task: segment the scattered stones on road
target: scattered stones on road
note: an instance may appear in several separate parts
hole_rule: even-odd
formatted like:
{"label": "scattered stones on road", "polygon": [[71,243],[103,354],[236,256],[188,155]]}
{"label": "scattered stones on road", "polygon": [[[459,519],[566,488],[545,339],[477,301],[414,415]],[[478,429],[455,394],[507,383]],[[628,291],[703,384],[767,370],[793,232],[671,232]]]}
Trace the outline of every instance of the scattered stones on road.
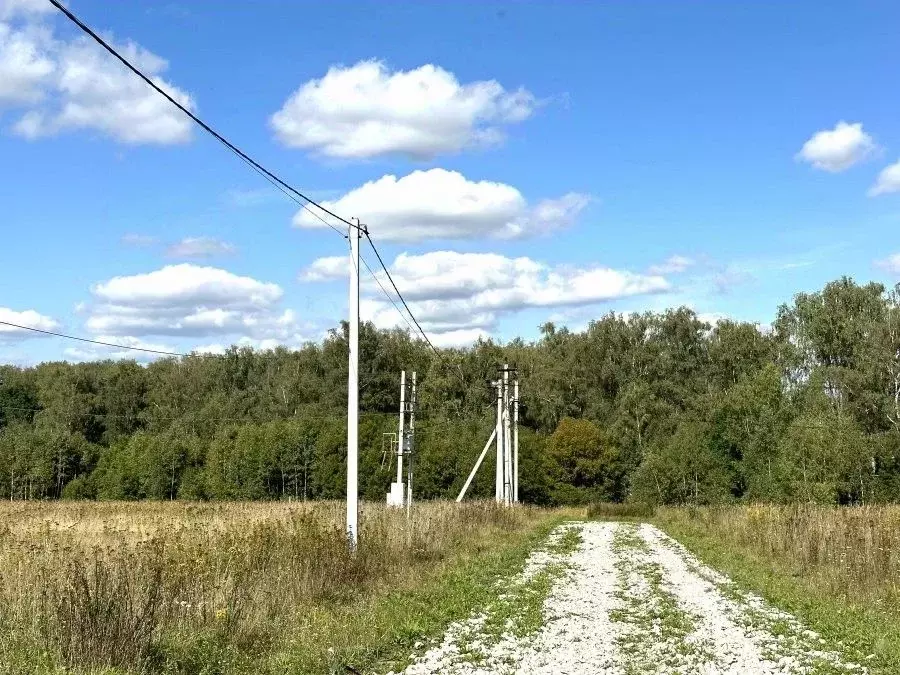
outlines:
{"label": "scattered stones on road", "polygon": [[408,675],[514,673],[698,674],[711,675],[867,673],[867,669],[844,659],[840,653],[826,648],[824,640],[791,615],[769,605],[761,597],[739,589],[730,579],[704,565],[682,545],[648,524],[589,522],[569,523],[554,530],[543,547],[532,554],[521,573],[498,588],[498,600],[466,620],[450,625],[441,640],[419,655],[412,655],[412,663],[403,672]]}

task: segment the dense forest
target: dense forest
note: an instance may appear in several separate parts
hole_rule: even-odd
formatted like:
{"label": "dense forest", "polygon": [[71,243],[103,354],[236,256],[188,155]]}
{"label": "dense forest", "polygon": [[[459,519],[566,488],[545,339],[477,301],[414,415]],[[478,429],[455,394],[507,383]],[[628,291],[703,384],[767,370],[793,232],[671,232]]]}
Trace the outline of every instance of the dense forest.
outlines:
{"label": "dense forest", "polygon": [[[469,348],[438,351],[400,330],[383,331],[366,324],[360,330],[360,487],[365,498],[382,501],[392,475],[385,434],[396,430],[400,369],[417,370],[419,386],[414,487],[418,498],[454,497],[492,429],[495,400],[490,383],[504,361],[518,366],[521,382],[521,495],[525,501],[542,504],[629,499],[659,503],[712,503],[733,500],[844,502],[900,501],[900,289],[843,278],[780,307],[771,328],[724,320],[711,327],[688,308],[624,316],[609,313],[577,333],[545,323],[536,342],[479,342]],[[344,492],[347,356],[345,325],[321,342],[296,351],[232,349],[225,354],[158,360],[145,366],[129,360],[80,363],[52,362],[26,368],[0,366],[0,498],[215,499],[339,498]],[[486,497],[494,492],[490,453],[470,493]]]}

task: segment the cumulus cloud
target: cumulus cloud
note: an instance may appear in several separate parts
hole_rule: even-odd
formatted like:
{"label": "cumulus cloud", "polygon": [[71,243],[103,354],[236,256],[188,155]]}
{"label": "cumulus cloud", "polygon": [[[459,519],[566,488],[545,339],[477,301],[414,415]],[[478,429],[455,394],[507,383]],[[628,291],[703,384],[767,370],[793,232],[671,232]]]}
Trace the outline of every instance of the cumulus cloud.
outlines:
{"label": "cumulus cloud", "polygon": [[141,350],[152,350],[152,352],[168,352],[179,353],[178,349],[169,344],[145,341],[133,336],[117,336],[102,335],[94,337],[97,341],[106,342],[123,346],[124,348],[100,345],[78,346],[66,348],[63,352],[67,359],[75,361],[117,360],[130,359],[140,362],[146,362],[165,357],[165,354],[159,354]]}
{"label": "cumulus cloud", "polygon": [[330,157],[358,159],[397,154],[417,159],[427,159],[439,154],[457,152],[467,147],[494,144],[504,140],[503,126],[523,121],[531,115],[535,106],[535,97],[523,88],[509,92],[498,82],[491,80],[461,84],[452,73],[432,64],[408,71],[392,71],[380,60],[368,60],[349,67],[337,66],[330,68],[323,78],[308,81],[289,97],[280,110],[271,117],[270,122],[277,138],[288,147],[308,149]]}
{"label": "cumulus cloud", "polygon": [[339,278],[349,278],[349,260],[348,256],[329,256],[316,259],[311,265],[301,272],[299,279],[302,281],[321,281]]}
{"label": "cumulus cloud", "polygon": [[[94,130],[127,144],[167,144],[187,142],[193,132],[189,119],[91,40],[80,37],[69,40],[56,39],[48,25],[39,22],[29,10],[34,3],[19,0],[12,2],[6,1],[0,7],[0,16],[9,19],[22,15],[23,20],[0,24],[0,104],[23,109],[23,114],[13,127],[14,133],[32,139],[72,130]],[[167,61],[131,41],[113,45],[147,74],[153,81],[186,107],[194,108],[191,96],[162,78],[168,66]]]}
{"label": "cumulus cloud", "polygon": [[847,169],[868,157],[877,149],[871,136],[864,131],[862,123],[848,123],[841,121],[831,130],[823,130],[816,133],[807,141],[796,155],[796,159],[807,162],[815,168],[831,172],[839,172]]}
{"label": "cumulus cloud", "polygon": [[149,273],[115,277],[92,287],[93,301],[88,308],[87,329],[96,334],[144,337],[151,335],[199,337],[221,335],[231,335],[260,339],[294,340],[299,329],[299,319],[293,310],[280,308],[283,291],[278,285],[235,274],[215,267],[180,264],[167,266]]}
{"label": "cumulus cloud", "polygon": [[[420,255],[400,254],[390,267],[392,277],[425,331],[448,344],[468,342],[495,329],[499,316],[530,308],[547,308],[596,304],[631,296],[664,292],[670,289],[669,281],[658,275],[644,275],[597,266],[578,268],[546,265],[526,257],[513,258],[491,253],[462,253],[450,251],[437,251]],[[361,316],[381,327],[405,325],[393,306],[381,296],[377,285],[371,284],[364,287],[364,297],[360,305]],[[307,278],[328,278],[332,263],[317,265],[317,260],[309,269],[318,271]],[[335,279],[340,271],[335,263],[333,270]]]}
{"label": "cumulus cloud", "polygon": [[[376,237],[383,241],[402,241],[413,242],[431,239],[502,238],[515,238],[547,232],[572,223],[589,202],[588,196],[572,193],[530,206],[516,188],[502,183],[487,181],[470,181],[457,172],[437,168],[425,171],[416,171],[399,179],[393,175],[386,175],[352,190],[336,200],[322,203],[327,208],[342,215],[359,217]],[[297,212],[293,222],[297,227],[322,228],[326,225],[303,209]]]}
{"label": "cumulus cloud", "polygon": [[900,253],[895,253],[882,260],[876,261],[876,266],[893,275],[900,277]]}
{"label": "cumulus cloud", "polygon": [[[241,348],[247,347],[259,351],[263,351],[274,350],[280,346],[285,346],[285,342],[281,340],[271,338],[263,339],[255,339],[247,337],[243,337],[229,344],[219,343],[213,343],[194,347],[192,351],[197,353],[221,355],[225,353],[232,345]],[[292,341],[289,346],[298,347],[307,340],[299,335]]]}
{"label": "cumulus cloud", "polygon": [[0,0],[0,20],[4,21],[21,16],[33,16],[55,12],[56,10],[50,3],[45,0]]}
{"label": "cumulus cloud", "polygon": [[472,345],[480,339],[484,340],[488,339],[492,336],[488,331],[478,328],[473,329],[462,329],[430,334],[429,339],[435,347],[441,348],[462,347]]}
{"label": "cumulus cloud", "polygon": [[169,257],[184,258],[208,258],[226,255],[231,255],[237,252],[237,247],[230,243],[210,237],[187,237],[176,243],[169,246],[166,252]]}
{"label": "cumulus cloud", "polygon": [[[34,310],[17,311],[7,307],[0,307],[0,322],[5,322],[46,331],[56,331],[60,325],[55,319],[41,314]],[[0,323],[0,340],[7,341],[18,340],[33,337],[43,337],[40,333]]]}
{"label": "cumulus cloud", "polygon": [[647,270],[651,274],[664,274],[683,273],[689,268],[695,265],[696,261],[691,258],[676,254],[671,256],[661,263],[652,266]]}
{"label": "cumulus cloud", "polygon": [[716,327],[720,322],[724,322],[730,320],[729,315],[721,312],[699,312],[697,315],[697,319],[714,327]]}
{"label": "cumulus cloud", "polygon": [[876,196],[900,191],[900,161],[899,161],[884,168],[879,174],[874,185],[868,191],[868,196]]}
{"label": "cumulus cloud", "polygon": [[43,98],[46,86],[54,73],[56,66],[47,49],[49,39],[47,33],[37,28],[15,31],[8,24],[0,23],[0,105],[20,105],[36,103]]}

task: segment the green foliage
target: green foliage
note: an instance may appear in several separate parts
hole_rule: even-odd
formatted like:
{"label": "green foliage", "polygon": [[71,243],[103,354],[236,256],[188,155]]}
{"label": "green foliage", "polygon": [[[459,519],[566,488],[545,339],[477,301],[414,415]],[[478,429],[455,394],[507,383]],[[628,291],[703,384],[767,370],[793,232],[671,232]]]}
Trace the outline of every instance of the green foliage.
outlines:
{"label": "green foliage", "polygon": [[725,501],[730,497],[732,479],[727,459],[715,450],[710,441],[709,425],[688,419],[679,423],[674,434],[669,438],[661,441],[656,449],[648,454],[636,472],[633,481],[633,496],[637,501],[649,504],[677,503],[706,504]]}
{"label": "green foliage", "polygon": [[587,516],[590,518],[607,519],[628,519],[632,518],[641,519],[646,519],[650,518],[654,515],[655,509],[652,505],[643,503],[633,502],[625,503],[603,502],[599,502],[590,505],[587,510]]}
{"label": "green foliage", "polygon": [[[423,343],[398,330],[383,331],[365,323],[360,332],[360,488],[365,499],[382,500],[394,473],[388,434],[396,433],[399,370],[417,370],[419,401],[415,455],[415,493],[422,498],[455,497],[493,427],[494,398],[489,383],[502,363],[517,364],[521,379],[520,496],[536,504],[640,501],[702,504],[736,500],[817,501],[849,503],[900,500],[900,290],[843,278],[780,307],[772,332],[732,320],[706,325],[688,308],[625,316],[610,314],[592,321],[582,333],[546,323],[535,342],[480,340],[469,349],[443,349],[439,358]],[[232,348],[224,354],[159,360],[143,367],[134,362],[45,363],[29,368],[0,366],[0,500],[96,496],[105,499],[341,499],[345,489],[347,326],[343,324],[321,343],[271,351]],[[474,498],[493,495],[494,454],[490,452],[469,492]]]}

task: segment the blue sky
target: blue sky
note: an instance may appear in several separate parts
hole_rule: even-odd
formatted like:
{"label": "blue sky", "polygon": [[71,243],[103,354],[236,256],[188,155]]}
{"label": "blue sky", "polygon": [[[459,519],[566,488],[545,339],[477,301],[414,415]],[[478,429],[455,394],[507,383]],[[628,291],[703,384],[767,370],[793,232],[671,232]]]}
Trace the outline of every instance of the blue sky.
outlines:
{"label": "blue sky", "polygon": [[[78,1],[69,6],[242,148],[313,197],[367,223],[414,311],[437,344],[465,344],[480,335],[532,338],[548,318],[578,328],[604,313],[689,305],[703,315],[769,323],[779,304],[843,274],[892,284],[900,280],[900,131],[896,36],[900,7],[892,2],[702,3],[698,2],[558,3],[183,3]],[[297,213],[297,207],[94,47],[42,0],[0,0],[0,200],[0,319],[106,340],[176,350],[219,349],[234,342],[264,347],[318,338],[346,312],[346,243]],[[6,330],[0,333],[0,360],[14,362],[118,356],[116,352]],[[370,281],[363,287],[363,314],[381,326],[406,325]]]}

